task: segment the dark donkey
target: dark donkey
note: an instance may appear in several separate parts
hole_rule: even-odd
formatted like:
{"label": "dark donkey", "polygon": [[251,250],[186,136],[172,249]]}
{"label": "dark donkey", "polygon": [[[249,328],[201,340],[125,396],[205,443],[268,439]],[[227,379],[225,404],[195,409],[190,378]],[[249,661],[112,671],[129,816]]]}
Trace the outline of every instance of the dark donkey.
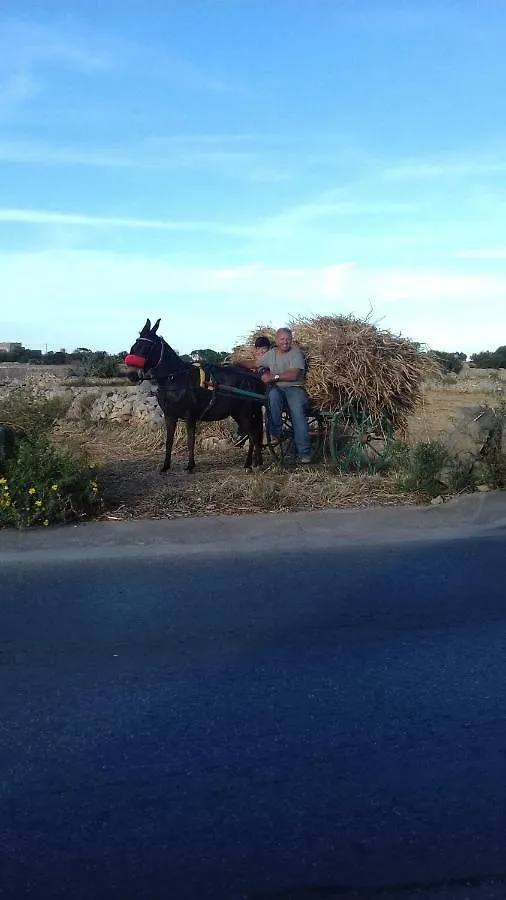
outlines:
{"label": "dark donkey", "polygon": [[205,370],[210,382],[216,389],[210,390],[201,386],[201,372],[200,368],[181,359],[178,355],[157,332],[160,318],[152,328],[149,318],[125,359],[125,363],[129,368],[137,370],[135,377],[148,372],[158,386],[156,394],[159,405],[164,415],[166,427],[166,451],[161,473],[170,469],[172,447],[178,419],[186,420],[188,456],[187,471],[192,472],[195,466],[194,452],[196,425],[197,421],[216,421],[231,417],[236,421],[241,432],[248,435],[249,442],[245,465],[246,470],[262,464],[263,419],[261,402],[239,396],[226,395],[227,386],[264,394],[264,386],[260,379],[244,367],[229,365],[206,365]]}

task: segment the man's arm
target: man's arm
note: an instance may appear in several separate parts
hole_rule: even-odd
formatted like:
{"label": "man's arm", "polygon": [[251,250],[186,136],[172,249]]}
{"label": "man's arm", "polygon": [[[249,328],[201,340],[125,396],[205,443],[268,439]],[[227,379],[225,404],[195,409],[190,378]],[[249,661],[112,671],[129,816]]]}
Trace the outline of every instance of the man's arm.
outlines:
{"label": "man's arm", "polygon": [[262,380],[264,383],[281,382],[288,382],[303,381],[304,370],[298,369],[290,369],[278,376],[274,376],[271,372],[267,373],[262,376]]}

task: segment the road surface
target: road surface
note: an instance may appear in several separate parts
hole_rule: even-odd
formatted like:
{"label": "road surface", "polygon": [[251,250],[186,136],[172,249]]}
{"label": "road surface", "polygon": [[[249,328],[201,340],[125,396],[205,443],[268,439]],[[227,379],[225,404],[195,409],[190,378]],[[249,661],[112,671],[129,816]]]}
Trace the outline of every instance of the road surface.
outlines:
{"label": "road surface", "polygon": [[499,532],[406,543],[331,546],[232,555],[150,555],[148,550],[89,559],[86,554],[3,559],[1,588],[0,897],[205,900],[323,900],[338,897],[506,898],[506,536]]}

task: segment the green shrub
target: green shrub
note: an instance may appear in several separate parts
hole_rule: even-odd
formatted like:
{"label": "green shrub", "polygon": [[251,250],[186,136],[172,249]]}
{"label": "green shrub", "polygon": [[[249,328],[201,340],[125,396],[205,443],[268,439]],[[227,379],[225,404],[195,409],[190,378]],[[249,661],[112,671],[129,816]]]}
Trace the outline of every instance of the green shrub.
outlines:
{"label": "green shrub", "polygon": [[113,378],[119,376],[119,364],[121,360],[119,356],[111,356],[102,351],[96,351],[85,355],[82,362],[84,373],[87,377],[108,378]]}
{"label": "green shrub", "polygon": [[486,474],[486,483],[493,488],[502,490],[506,488],[506,454],[501,451],[498,447],[493,447],[484,457],[484,466]]}
{"label": "green shrub", "polygon": [[385,455],[385,467],[386,471],[403,472],[407,470],[409,462],[410,450],[408,444],[401,440],[392,440],[387,441]]}
{"label": "green shrub", "polygon": [[453,459],[450,463],[444,475],[445,480],[448,490],[452,493],[473,492],[476,488],[478,481],[473,467],[463,463],[457,459]]}
{"label": "green shrub", "polygon": [[400,487],[404,490],[421,493],[429,497],[434,497],[447,490],[447,486],[442,479],[443,472],[452,463],[447,449],[441,442],[428,440],[415,445],[404,458],[401,467]]}
{"label": "green shrub", "polygon": [[506,436],[506,402],[504,399],[499,406],[494,409],[496,426],[489,439],[482,453],[482,463],[486,477],[486,481],[492,488],[502,489],[506,489],[506,454],[503,450],[504,442],[504,436]]}
{"label": "green shrub", "polygon": [[82,420],[86,423],[91,422],[91,410],[93,405],[100,396],[100,392],[90,392],[82,395],[79,399],[79,410]]}
{"label": "green shrub", "polygon": [[70,404],[69,400],[63,397],[56,397],[48,399],[37,397],[34,393],[22,388],[11,390],[5,397],[0,399],[0,424],[9,424],[22,431],[29,437],[36,437],[47,434],[56,421],[64,416]]}
{"label": "green shrub", "polygon": [[452,456],[443,443],[431,440],[419,443],[407,451],[401,447],[397,454],[392,457],[391,467],[399,473],[398,484],[402,490],[419,493],[429,498],[440,495],[460,493],[475,490],[478,484],[485,483],[494,488],[504,488],[506,484],[506,457],[501,448],[501,432],[497,431],[478,459],[471,463],[465,463]]}
{"label": "green shrub", "polygon": [[21,442],[14,458],[5,463],[0,481],[0,527],[27,528],[36,525],[44,525],[78,519],[91,513],[98,505],[98,489],[93,470],[83,456],[67,450],[57,450],[49,442],[45,436]]}

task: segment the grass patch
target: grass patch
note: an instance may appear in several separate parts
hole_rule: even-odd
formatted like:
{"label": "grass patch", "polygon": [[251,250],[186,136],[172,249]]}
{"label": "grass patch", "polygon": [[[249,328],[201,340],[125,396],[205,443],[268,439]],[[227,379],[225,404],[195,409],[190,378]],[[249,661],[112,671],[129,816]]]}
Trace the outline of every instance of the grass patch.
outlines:
{"label": "grass patch", "polygon": [[274,468],[266,471],[241,475],[229,475],[225,478],[204,486],[198,491],[205,508],[212,507],[222,512],[231,513],[261,511],[293,511],[307,509],[323,509],[344,507],[352,505],[357,507],[399,502],[392,482],[379,476],[358,475],[354,476],[343,476],[331,469],[314,469],[284,473]]}
{"label": "grass patch", "polygon": [[63,397],[56,397],[48,399],[39,398],[32,392],[23,388],[18,388],[10,391],[6,396],[0,398],[0,424],[12,426],[23,433],[29,438],[35,438],[48,433],[56,422],[65,416],[70,404],[70,400]]}
{"label": "grass patch", "polygon": [[0,463],[0,527],[27,528],[34,526],[78,520],[96,513],[100,506],[98,486],[94,470],[89,464],[77,438],[72,441],[72,445],[55,446],[53,439],[55,426],[65,414],[69,406],[68,399],[57,397],[48,399],[40,398],[25,389],[16,389],[0,400],[0,423],[12,425],[18,437],[11,456]]}
{"label": "grass patch", "polygon": [[400,471],[399,484],[401,490],[418,493],[428,497],[434,497],[449,489],[441,477],[444,469],[448,469],[450,462],[450,457],[443,442],[430,440],[420,442],[410,449],[407,455],[398,461]]}
{"label": "grass patch", "polygon": [[94,404],[100,397],[100,392],[89,392],[79,397],[78,402],[79,415],[85,423],[91,423],[91,410]]}

